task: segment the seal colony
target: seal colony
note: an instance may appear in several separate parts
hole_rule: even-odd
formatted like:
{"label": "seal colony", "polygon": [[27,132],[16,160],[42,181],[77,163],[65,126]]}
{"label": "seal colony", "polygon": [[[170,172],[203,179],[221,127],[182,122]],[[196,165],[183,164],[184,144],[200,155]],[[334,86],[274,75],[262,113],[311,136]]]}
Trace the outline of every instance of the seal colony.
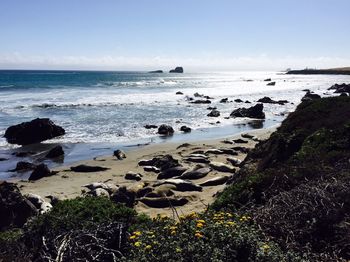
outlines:
{"label": "seal colony", "polygon": [[[22,180],[17,182],[22,194],[35,194],[50,203],[50,199],[69,199],[84,195],[105,196],[116,202],[121,202],[141,213],[145,213],[153,217],[159,214],[172,216],[174,207],[179,214],[187,214],[193,211],[205,210],[214,200],[216,194],[221,191],[239,168],[239,163],[245,158],[246,154],[259,140],[268,138],[275,128],[250,131],[249,134],[241,134],[233,137],[192,143],[179,144],[171,143],[150,145],[131,151],[126,154],[117,149],[111,152],[110,156],[96,157],[91,160],[79,162],[69,166],[60,167],[53,170],[56,174],[33,181],[26,181]],[[243,144],[239,143],[243,139],[247,142]]]}

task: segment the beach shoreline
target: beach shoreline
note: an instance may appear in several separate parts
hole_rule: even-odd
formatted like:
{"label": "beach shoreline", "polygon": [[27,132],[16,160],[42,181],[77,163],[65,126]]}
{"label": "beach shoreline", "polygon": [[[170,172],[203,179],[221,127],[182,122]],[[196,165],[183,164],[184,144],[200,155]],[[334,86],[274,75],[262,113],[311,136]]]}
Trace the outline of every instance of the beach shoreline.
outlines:
{"label": "beach shoreline", "polygon": [[[35,194],[45,198],[52,196],[62,199],[71,199],[82,195],[89,190],[83,186],[94,182],[111,183],[120,186],[125,186],[129,188],[148,185],[151,185],[158,181],[156,172],[145,172],[142,167],[138,166],[138,162],[142,159],[150,159],[156,156],[170,154],[176,159],[185,167],[189,169],[194,167],[196,163],[189,162],[184,160],[185,157],[196,151],[204,151],[210,149],[231,148],[235,146],[240,146],[244,148],[253,148],[257,142],[257,140],[266,139],[276,130],[277,125],[264,129],[252,130],[248,132],[243,132],[254,136],[254,140],[243,138],[247,143],[242,144],[232,142],[229,145],[227,141],[242,138],[241,133],[223,138],[219,138],[208,140],[200,140],[193,142],[186,146],[182,143],[158,143],[132,149],[126,153],[126,158],[122,160],[118,160],[115,156],[110,155],[97,157],[93,159],[80,161],[69,165],[55,168],[53,170],[58,172],[58,174],[33,181],[20,180],[16,182],[22,193],[23,194]],[[192,191],[184,192],[175,192],[176,197],[183,197],[189,200],[188,204],[177,208],[179,214],[186,214],[195,210],[203,210],[214,201],[215,194],[224,188],[225,184],[215,186],[203,187],[203,192],[196,192]],[[152,208],[139,202],[135,207],[136,211],[153,216],[160,214],[171,216],[174,211],[170,208]],[[108,170],[100,172],[86,173],[72,172],[70,167],[82,164],[92,166],[99,166],[108,168]],[[216,177],[227,176],[233,174],[212,170],[206,177],[191,181],[197,184]],[[218,155],[214,154],[209,156],[209,161],[222,162],[228,164],[227,158],[231,155],[223,154]],[[130,171],[142,174],[143,176],[141,181],[127,180],[124,178],[125,174]],[[247,154],[237,151],[238,155],[234,157],[242,161]]]}

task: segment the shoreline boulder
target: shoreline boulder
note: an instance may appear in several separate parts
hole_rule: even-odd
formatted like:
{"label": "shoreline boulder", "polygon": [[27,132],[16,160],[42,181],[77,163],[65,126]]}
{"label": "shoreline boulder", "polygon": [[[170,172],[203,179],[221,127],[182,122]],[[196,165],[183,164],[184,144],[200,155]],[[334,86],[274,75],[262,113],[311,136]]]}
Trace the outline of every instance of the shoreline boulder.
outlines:
{"label": "shoreline boulder", "polygon": [[184,72],[183,67],[176,67],[176,68],[169,71],[169,73],[183,73]]}
{"label": "shoreline boulder", "polygon": [[7,142],[11,144],[26,145],[37,143],[60,136],[65,135],[65,130],[61,127],[53,123],[50,119],[46,118],[38,118],[28,122],[24,122],[20,124],[11,126],[5,131],[4,137],[6,138]]}
{"label": "shoreline boulder", "polygon": [[161,124],[163,125],[159,126],[158,130],[158,134],[165,135],[167,135],[168,136],[173,134],[174,133],[174,129],[169,125]]}
{"label": "shoreline boulder", "polygon": [[265,114],[263,111],[263,104],[256,104],[255,106],[248,108],[239,108],[233,111],[230,115],[230,117],[243,117],[259,119],[265,119]]}

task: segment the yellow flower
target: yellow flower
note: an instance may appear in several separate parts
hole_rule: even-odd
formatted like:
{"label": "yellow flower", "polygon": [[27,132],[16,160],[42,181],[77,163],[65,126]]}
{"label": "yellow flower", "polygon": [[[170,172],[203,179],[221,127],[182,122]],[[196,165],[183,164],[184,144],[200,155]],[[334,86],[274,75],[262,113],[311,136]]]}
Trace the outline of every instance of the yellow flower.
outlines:
{"label": "yellow flower", "polygon": [[198,228],[202,228],[204,225],[201,223],[197,223],[196,227]]}
{"label": "yellow flower", "polygon": [[140,231],[137,231],[133,232],[133,235],[138,236],[142,235],[141,234],[141,232]]}
{"label": "yellow flower", "polygon": [[187,218],[183,215],[182,215],[178,218],[181,220],[183,220]]}
{"label": "yellow flower", "polygon": [[200,232],[196,232],[195,235],[195,237],[199,238],[203,238],[203,234]]}
{"label": "yellow flower", "polygon": [[198,220],[195,222],[204,224],[206,222],[203,220]]}
{"label": "yellow flower", "polygon": [[175,229],[174,231],[173,229],[170,233],[172,234],[170,235],[175,235],[176,233]]}
{"label": "yellow flower", "polygon": [[177,229],[177,226],[171,226],[169,229],[173,231]]}
{"label": "yellow flower", "polygon": [[131,240],[132,240],[136,238],[136,237],[137,236],[133,235],[128,238]]}
{"label": "yellow flower", "polygon": [[265,252],[267,252],[270,248],[271,247],[267,244],[263,244],[261,247],[261,249]]}
{"label": "yellow flower", "polygon": [[159,216],[161,217],[159,218],[163,219],[167,219],[168,217],[168,216],[163,214]]}
{"label": "yellow flower", "polygon": [[149,250],[153,247],[150,245],[146,245],[145,249],[148,250]]}
{"label": "yellow flower", "polygon": [[229,217],[230,217],[234,216],[230,213],[227,213],[225,214]]}
{"label": "yellow flower", "polygon": [[181,248],[177,247],[176,250],[177,253],[179,253],[183,250]]}
{"label": "yellow flower", "polygon": [[232,221],[228,221],[227,224],[227,225],[232,226],[236,225],[236,223]]}
{"label": "yellow flower", "polygon": [[134,246],[139,247],[141,246],[141,242],[136,242],[135,241]]}

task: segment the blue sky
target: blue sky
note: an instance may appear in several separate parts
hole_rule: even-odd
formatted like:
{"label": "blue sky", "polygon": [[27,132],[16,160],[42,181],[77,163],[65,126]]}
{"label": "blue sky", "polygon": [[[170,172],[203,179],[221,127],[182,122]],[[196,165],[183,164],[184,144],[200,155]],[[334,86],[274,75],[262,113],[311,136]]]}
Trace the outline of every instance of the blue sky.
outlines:
{"label": "blue sky", "polygon": [[137,70],[164,69],[180,64],[193,71],[206,70],[262,70],[304,67],[319,67],[350,66],[350,31],[349,0],[195,0],[93,0],[32,0],[0,0],[0,68],[67,69],[133,69]]}

